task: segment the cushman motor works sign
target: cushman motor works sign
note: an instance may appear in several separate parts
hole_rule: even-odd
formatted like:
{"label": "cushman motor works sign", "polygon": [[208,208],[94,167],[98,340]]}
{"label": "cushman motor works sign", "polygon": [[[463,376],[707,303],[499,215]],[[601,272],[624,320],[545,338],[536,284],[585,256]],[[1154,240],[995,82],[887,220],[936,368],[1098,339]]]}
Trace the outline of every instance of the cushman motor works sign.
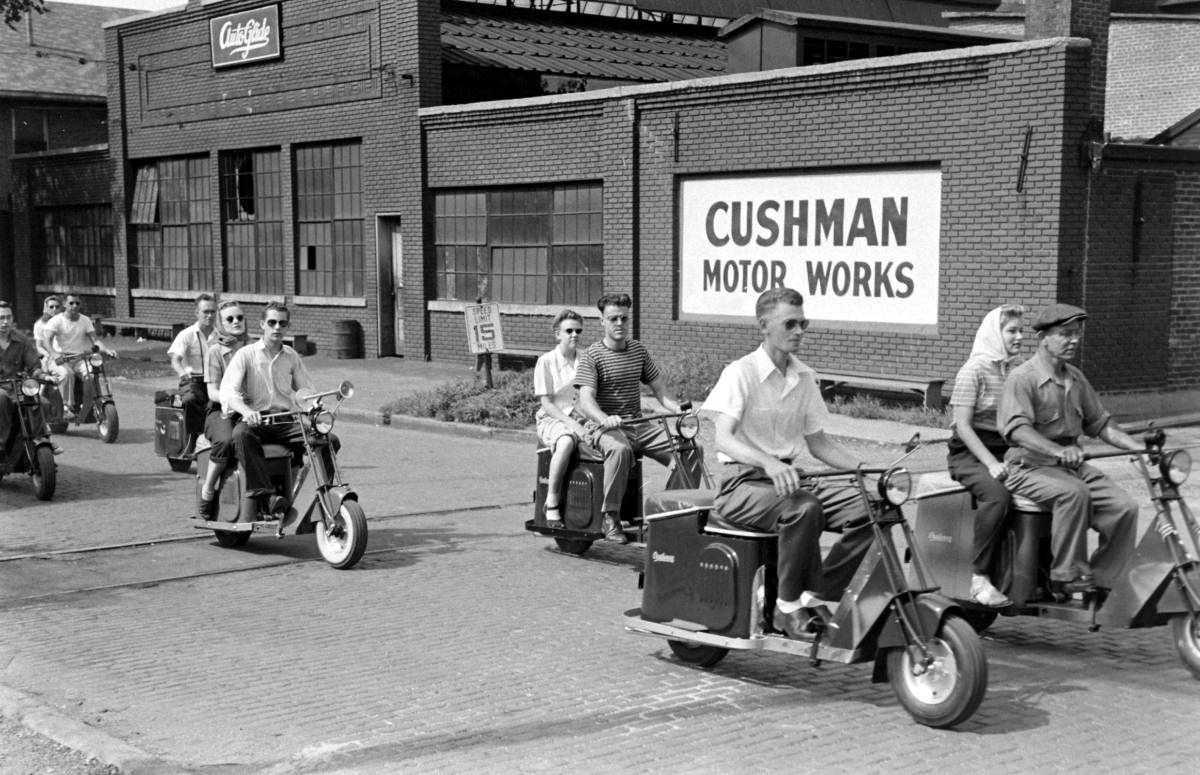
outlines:
{"label": "cushman motor works sign", "polygon": [[267,59],[278,58],[281,54],[279,5],[271,5],[210,19],[210,42],[213,67],[220,68],[250,63]]}
{"label": "cushman motor works sign", "polygon": [[693,178],[681,180],[679,206],[680,314],[686,317],[753,317],[757,296],[772,287],[789,286],[803,293],[807,317],[820,320],[923,325],[937,325],[938,304],[941,173],[935,169],[835,173]]}

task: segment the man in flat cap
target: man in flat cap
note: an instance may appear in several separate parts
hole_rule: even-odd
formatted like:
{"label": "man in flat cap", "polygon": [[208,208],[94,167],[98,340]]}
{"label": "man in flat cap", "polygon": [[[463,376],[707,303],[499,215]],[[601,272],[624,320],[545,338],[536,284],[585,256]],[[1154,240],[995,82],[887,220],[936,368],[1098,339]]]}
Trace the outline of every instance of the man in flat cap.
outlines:
{"label": "man in flat cap", "polygon": [[[1032,358],[1012,370],[1006,380],[997,421],[1005,438],[1014,445],[1005,456],[1009,471],[1006,482],[1011,491],[1049,508],[1052,514],[1051,592],[1059,599],[1100,586],[1111,588],[1120,570],[1119,564],[1134,548],[1138,509],[1136,501],[1094,466],[1086,463],[1078,441],[1080,434],[1097,437],[1118,448],[1136,451],[1143,448],[1122,430],[1100,403],[1098,396],[1080,369],[1068,362],[1076,357],[1088,314],[1077,306],[1055,303],[1040,311],[1031,324],[1038,337],[1038,349]],[[1087,529],[1089,525],[1100,533],[1099,547],[1089,560],[1087,553]]]}

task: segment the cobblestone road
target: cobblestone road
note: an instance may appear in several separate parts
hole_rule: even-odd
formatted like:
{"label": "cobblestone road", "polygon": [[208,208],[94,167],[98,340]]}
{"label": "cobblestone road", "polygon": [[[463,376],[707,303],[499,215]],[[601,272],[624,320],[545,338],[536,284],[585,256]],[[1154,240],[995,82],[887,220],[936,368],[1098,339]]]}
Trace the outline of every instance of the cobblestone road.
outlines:
{"label": "cobblestone road", "polygon": [[[337,573],[317,560],[310,538],[253,538],[247,551],[223,550],[207,537],[120,550],[0,561],[0,686],[154,757],[143,771],[246,772],[760,772],[772,770],[839,772],[1194,772],[1200,751],[1200,687],[1179,664],[1165,629],[1088,632],[1084,627],[1031,620],[1000,620],[984,640],[992,672],[988,695],[976,716],[957,731],[933,731],[912,724],[885,685],[871,685],[869,666],[808,666],[804,661],[773,654],[733,654],[709,672],[673,660],[663,641],[624,633],[621,613],[638,605],[637,549],[597,544],[582,558],[567,557],[521,529],[532,484],[532,456],[528,444],[464,439],[345,424],[343,461],[371,520],[370,552],[355,570]],[[0,484],[1,557],[154,538],[187,538],[195,532],[181,521],[191,497],[191,477],[173,473],[151,452],[149,402],[121,394],[122,440],[110,448],[79,432],[67,438],[58,499],[39,504],[21,480]],[[212,575],[173,581],[153,580],[199,572]],[[292,562],[252,570],[261,559]]]}

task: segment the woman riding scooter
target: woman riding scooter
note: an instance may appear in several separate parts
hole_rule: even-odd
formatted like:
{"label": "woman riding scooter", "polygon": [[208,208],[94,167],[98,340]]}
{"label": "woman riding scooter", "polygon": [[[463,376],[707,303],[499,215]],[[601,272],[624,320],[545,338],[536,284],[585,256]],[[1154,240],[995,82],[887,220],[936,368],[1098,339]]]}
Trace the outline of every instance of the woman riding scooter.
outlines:
{"label": "woman riding scooter", "polygon": [[981,605],[998,608],[1010,605],[1011,601],[993,585],[990,574],[1011,497],[1003,482],[1008,472],[1003,458],[1009,446],[997,430],[996,417],[1005,378],[1019,353],[1021,344],[1024,307],[1017,305],[1003,305],[988,312],[977,331],[970,356],[956,376],[951,400],[954,416],[954,433],[949,442],[948,469],[952,478],[965,486],[978,503],[974,527],[973,568],[969,599]]}
{"label": "woman riding scooter", "polygon": [[234,353],[249,342],[244,311],[237,301],[224,301],[219,306],[211,345],[208,350],[204,375],[210,404],[205,419],[204,434],[211,445],[209,463],[201,489],[199,509],[200,515],[206,519],[213,519],[217,485],[222,474],[228,467],[234,456],[231,419],[222,409],[220,401],[220,384],[226,368]]}
{"label": "woman riding scooter", "polygon": [[540,443],[551,449],[551,454],[544,508],[547,527],[559,529],[565,527],[560,512],[561,493],[564,476],[576,447],[587,431],[572,415],[577,395],[574,383],[577,360],[577,343],[583,327],[582,317],[574,310],[564,309],[553,320],[553,329],[558,343],[555,348],[539,357],[534,372],[534,391],[541,401],[536,416],[536,431]]}

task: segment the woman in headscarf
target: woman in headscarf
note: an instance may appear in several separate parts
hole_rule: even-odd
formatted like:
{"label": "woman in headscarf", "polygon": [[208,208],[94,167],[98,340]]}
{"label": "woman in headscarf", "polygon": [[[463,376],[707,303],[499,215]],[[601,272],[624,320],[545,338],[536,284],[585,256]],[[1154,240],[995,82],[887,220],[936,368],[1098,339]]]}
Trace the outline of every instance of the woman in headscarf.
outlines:
{"label": "woman in headscarf", "polygon": [[208,469],[201,490],[199,509],[201,518],[211,519],[215,518],[216,490],[221,474],[233,461],[232,423],[229,416],[223,412],[220,403],[220,384],[226,368],[234,353],[248,342],[247,327],[244,312],[237,301],[224,301],[219,307],[205,366],[205,380],[210,403],[205,422],[205,435],[211,444]]}
{"label": "woman in headscarf", "polygon": [[970,596],[974,602],[991,607],[1003,607],[1011,604],[1010,600],[994,586],[989,576],[1011,497],[1003,482],[1008,472],[1003,459],[1008,446],[997,429],[997,410],[1005,378],[1019,353],[1022,339],[1022,319],[1025,309],[1018,305],[1005,305],[988,311],[977,332],[970,357],[957,374],[951,399],[954,432],[949,444],[948,465],[950,475],[969,490],[977,502],[974,530],[973,567]]}

